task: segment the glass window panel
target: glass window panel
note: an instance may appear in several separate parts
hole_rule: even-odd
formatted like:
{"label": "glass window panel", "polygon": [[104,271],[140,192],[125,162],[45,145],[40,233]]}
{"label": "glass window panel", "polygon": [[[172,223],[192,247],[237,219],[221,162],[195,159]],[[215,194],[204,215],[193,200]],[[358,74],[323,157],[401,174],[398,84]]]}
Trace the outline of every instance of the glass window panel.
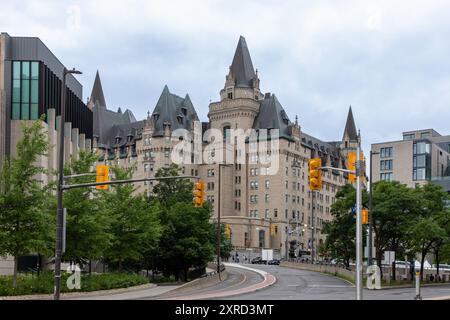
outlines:
{"label": "glass window panel", "polygon": [[22,80],[21,86],[22,88],[22,102],[27,103],[29,102],[29,81],[27,80]]}
{"label": "glass window panel", "polygon": [[13,79],[20,79],[20,71],[21,73],[20,65],[20,61],[14,61],[13,64]]}
{"label": "glass window panel", "polygon": [[30,107],[30,118],[31,120],[35,120],[38,119],[39,115],[38,114],[38,104],[31,104]]}
{"label": "glass window panel", "polygon": [[30,63],[25,61],[23,62],[22,63],[22,79],[29,79],[30,75]]}
{"label": "glass window panel", "polygon": [[19,120],[20,118],[20,104],[16,103],[13,103],[12,106],[12,119],[15,120]]}
{"label": "glass window panel", "polygon": [[32,80],[31,83],[31,97],[30,102],[33,103],[38,103],[39,101],[39,85],[38,80]]}
{"label": "glass window panel", "polygon": [[20,80],[13,80],[13,84],[12,99],[13,102],[17,102],[20,103],[20,92],[21,88],[20,84]]}
{"label": "glass window panel", "polygon": [[31,62],[31,77],[32,79],[36,79],[36,81],[39,77],[39,63],[37,62]]}
{"label": "glass window panel", "polygon": [[426,171],[425,168],[419,168],[421,169],[417,169],[417,180],[424,180],[425,178]]}
{"label": "glass window panel", "polygon": [[424,155],[420,155],[416,157],[417,161],[416,166],[419,167],[425,167],[426,165],[426,156]]}
{"label": "glass window panel", "polygon": [[21,112],[21,119],[24,120],[29,120],[29,104],[22,103]]}

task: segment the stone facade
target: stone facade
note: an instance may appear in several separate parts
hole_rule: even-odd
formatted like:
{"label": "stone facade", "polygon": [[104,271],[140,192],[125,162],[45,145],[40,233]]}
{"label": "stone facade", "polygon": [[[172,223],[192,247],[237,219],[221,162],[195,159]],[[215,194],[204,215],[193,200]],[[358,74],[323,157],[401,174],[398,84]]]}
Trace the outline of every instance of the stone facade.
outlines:
{"label": "stone facade", "polygon": [[[165,87],[154,110],[133,133],[118,129],[132,127],[134,122],[120,124],[109,123],[109,127],[116,127],[116,131],[104,127],[104,132],[110,132],[107,140],[104,136],[94,137],[94,148],[99,151],[105,162],[136,167],[135,178],[152,178],[158,169],[172,164],[172,153],[180,138],[171,136],[175,128],[183,128],[193,135],[200,133],[193,130],[195,125],[202,126],[201,134],[211,128],[226,135],[213,141],[206,136],[193,138],[201,143],[201,154],[195,153],[192,158],[204,160],[199,163],[185,163],[180,166],[184,174],[199,176],[206,184],[206,198],[213,206],[212,220],[216,221],[220,209],[221,221],[230,226],[232,243],[236,251],[251,250],[256,253],[263,248],[273,248],[276,256],[285,256],[292,240],[298,240],[298,249],[309,250],[311,238],[311,225],[315,226],[315,248],[325,241],[325,235],[321,233],[324,223],[332,219],[331,206],[335,201],[335,196],[340,187],[348,182],[346,175],[337,171],[323,173],[323,189],[314,193],[314,220],[312,220],[312,193],[309,189],[309,160],[313,157],[321,157],[324,165],[346,168],[346,155],[351,150],[356,150],[358,137],[351,109],[346,123],[342,140],[333,142],[324,142],[303,132],[297,119],[292,123],[274,94],[260,92],[258,72],[254,70],[245,40],[241,36],[223,88],[219,90],[220,100],[210,103],[207,123],[198,124],[195,111],[182,111],[185,99],[175,95]],[[252,142],[248,139],[243,149],[238,148],[233,135],[227,136],[228,129],[243,130],[280,129],[279,147],[270,154],[278,159],[278,170],[272,174],[267,174],[267,165],[251,162],[258,159],[252,150]],[[138,192],[151,193],[154,183],[141,182]],[[235,159],[239,156],[245,159],[244,163],[222,163],[221,159]],[[109,145],[98,145],[95,140],[104,142],[109,139]],[[96,96],[103,97],[103,93],[96,92]],[[182,119],[176,117],[184,115],[189,115]],[[98,83],[93,90],[98,91]],[[270,232],[271,224],[274,232]]]}

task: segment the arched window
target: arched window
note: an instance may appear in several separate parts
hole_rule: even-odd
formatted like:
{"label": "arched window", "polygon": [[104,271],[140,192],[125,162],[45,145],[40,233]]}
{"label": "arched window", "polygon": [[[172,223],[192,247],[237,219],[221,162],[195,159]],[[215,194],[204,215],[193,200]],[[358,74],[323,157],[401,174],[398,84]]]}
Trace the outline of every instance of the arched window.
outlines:
{"label": "arched window", "polygon": [[231,127],[228,125],[223,127],[223,140],[227,142],[230,142],[230,131]]}

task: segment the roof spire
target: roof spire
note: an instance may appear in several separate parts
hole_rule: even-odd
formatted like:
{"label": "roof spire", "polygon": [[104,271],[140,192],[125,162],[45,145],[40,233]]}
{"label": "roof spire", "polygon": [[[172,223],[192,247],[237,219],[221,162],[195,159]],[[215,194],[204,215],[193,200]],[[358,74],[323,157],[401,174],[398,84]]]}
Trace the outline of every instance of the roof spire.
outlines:
{"label": "roof spire", "polygon": [[350,141],[358,141],[358,134],[356,128],[355,122],[353,116],[351,105],[350,105],[349,109],[346,123],[342,140],[344,140],[346,135],[347,135]]}
{"label": "roof spire", "polygon": [[97,71],[94,83],[90,97],[90,101],[88,102],[92,102],[94,105],[97,101],[99,105],[99,106],[104,107],[106,108],[106,104],[100,79],[99,73],[98,69]]}
{"label": "roof spire", "polygon": [[245,38],[242,36],[240,36],[239,40],[230,69],[234,76],[236,80],[236,86],[245,87],[252,87],[252,81],[255,76],[255,73],[250,55],[248,49]]}

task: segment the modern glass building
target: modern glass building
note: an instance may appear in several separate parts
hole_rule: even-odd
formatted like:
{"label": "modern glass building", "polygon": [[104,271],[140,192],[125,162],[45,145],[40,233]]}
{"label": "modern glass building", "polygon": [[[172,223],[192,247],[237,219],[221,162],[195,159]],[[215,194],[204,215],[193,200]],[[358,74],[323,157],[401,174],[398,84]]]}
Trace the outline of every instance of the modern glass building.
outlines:
{"label": "modern glass building", "polygon": [[[60,116],[61,86],[62,77],[64,66],[45,45],[39,38],[31,37],[12,37],[6,33],[1,33],[0,38],[0,133],[0,161],[3,154],[11,154],[11,130],[12,121],[19,120],[34,120],[45,114],[45,121],[49,123],[49,110],[54,110],[54,118]],[[82,86],[70,73],[66,78],[66,122],[70,124],[71,129],[77,129],[78,134],[84,137],[78,141],[92,141],[93,121],[92,111],[82,101]],[[56,129],[60,121],[52,121]]]}

